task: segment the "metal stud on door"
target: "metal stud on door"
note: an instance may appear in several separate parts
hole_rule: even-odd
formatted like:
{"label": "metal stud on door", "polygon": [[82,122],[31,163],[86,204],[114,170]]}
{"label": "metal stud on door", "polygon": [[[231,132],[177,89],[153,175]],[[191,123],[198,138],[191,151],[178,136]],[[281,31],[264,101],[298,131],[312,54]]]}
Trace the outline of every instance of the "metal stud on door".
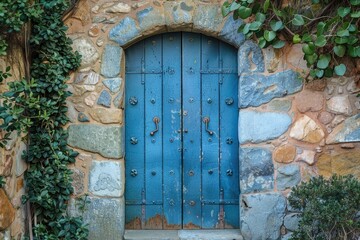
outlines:
{"label": "metal stud on door", "polygon": [[149,38],[134,45],[127,50],[126,89],[126,227],[130,229],[168,229],[235,228],[239,227],[238,204],[239,188],[238,165],[237,116],[237,98],[236,49],[215,39],[192,33],[170,33]]}

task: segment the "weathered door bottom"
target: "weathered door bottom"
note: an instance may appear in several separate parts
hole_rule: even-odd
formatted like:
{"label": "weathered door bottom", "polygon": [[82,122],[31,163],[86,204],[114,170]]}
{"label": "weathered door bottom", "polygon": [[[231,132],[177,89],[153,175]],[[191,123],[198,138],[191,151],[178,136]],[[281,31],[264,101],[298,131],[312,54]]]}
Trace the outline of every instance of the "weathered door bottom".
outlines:
{"label": "weathered door bottom", "polygon": [[124,238],[126,240],[243,240],[239,230],[235,229],[229,229],[227,230],[126,230]]}

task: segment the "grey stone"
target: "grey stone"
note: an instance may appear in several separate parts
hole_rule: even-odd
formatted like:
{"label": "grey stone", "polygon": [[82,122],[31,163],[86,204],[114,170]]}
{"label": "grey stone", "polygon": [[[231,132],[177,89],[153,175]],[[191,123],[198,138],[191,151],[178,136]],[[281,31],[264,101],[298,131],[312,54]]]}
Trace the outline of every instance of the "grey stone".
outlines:
{"label": "grey stone", "polygon": [[97,101],[97,104],[100,105],[104,106],[105,107],[110,108],[111,104],[111,100],[112,100],[110,93],[106,90],[103,90],[100,95]]}
{"label": "grey stone", "polygon": [[88,224],[89,233],[88,240],[97,240],[101,239],[112,240],[116,240],[121,239],[124,234],[125,222],[125,203],[124,198],[116,199],[97,198],[93,197],[88,197],[89,203],[85,205],[85,210],[83,213],[79,208],[79,202],[74,200],[71,201],[68,211],[70,216],[82,216],[85,224]]}
{"label": "grey stone", "polygon": [[[252,41],[248,40],[243,43],[239,48],[238,53],[238,71],[239,77],[242,73],[259,72],[264,72],[264,58],[262,52],[260,48],[257,44]],[[255,68],[251,69],[253,65]]]}
{"label": "grey stone", "polygon": [[122,106],[121,102],[122,103],[123,94],[121,91],[115,98],[113,101],[115,107],[119,108],[123,107]]}
{"label": "grey stone", "polygon": [[90,121],[88,116],[84,113],[83,112],[79,112],[78,117],[78,121],[81,122],[89,122]]}
{"label": "grey stone", "polygon": [[297,213],[291,213],[287,215],[286,215],[284,219],[284,226],[285,226],[287,230],[291,231],[295,231],[298,227],[298,226],[300,219],[299,214]]}
{"label": "grey stone", "polygon": [[102,16],[95,16],[92,20],[93,23],[101,23],[107,20],[107,18]]}
{"label": "grey stone", "polygon": [[17,131],[12,131],[9,137],[9,140],[7,140],[5,147],[6,150],[11,150],[15,145],[17,141],[19,136]]}
{"label": "grey stone", "polygon": [[106,77],[109,78],[117,77],[119,75],[120,71],[120,64],[123,53],[123,49],[120,47],[115,45],[107,44],[105,47],[102,57],[101,70],[101,74]]}
{"label": "grey stone", "polygon": [[240,45],[244,43],[245,39],[245,37],[243,33],[240,33],[237,31],[241,24],[242,24],[242,20],[239,19],[235,21],[233,18],[233,16],[232,15],[227,18],[227,19],[219,35],[220,38],[227,42],[228,42],[238,48]]}
{"label": "grey stone", "polygon": [[342,95],[338,96],[335,96],[328,100],[326,104],[329,111],[334,113],[350,115],[353,111],[351,105],[348,95]]}
{"label": "grey stone", "polygon": [[211,5],[199,4],[196,9],[195,11],[194,18],[194,29],[207,32],[217,32],[218,29],[223,19],[221,12],[221,8],[217,5]]}
{"label": "grey stone", "polygon": [[278,73],[268,76],[263,76],[265,75],[255,73],[251,74],[244,74],[240,76],[239,83],[239,108],[245,108],[251,106],[259,106],[270,101],[275,98],[283,97],[287,95],[295,93],[301,90],[303,85],[302,80],[299,76],[299,74],[292,70],[288,70],[283,72]]}
{"label": "grey stone", "polygon": [[160,26],[164,26],[165,24],[165,18],[164,14],[157,9],[155,9],[152,7],[148,7],[136,13],[140,28],[143,32],[148,31]]}
{"label": "grey stone", "polygon": [[327,138],[326,141],[327,144],[339,143],[352,142],[359,142],[360,140],[360,114],[357,114],[347,119],[342,123],[335,128]]}
{"label": "grey stone", "polygon": [[124,169],[120,162],[108,161],[93,161],[90,172],[89,183],[89,191],[95,195],[105,197],[119,197],[123,196],[124,188],[122,179],[124,179],[123,174],[124,176]]}
{"label": "grey stone", "polygon": [[193,19],[194,3],[193,1],[186,0],[188,1],[174,2],[176,1],[167,1],[164,3],[165,19],[166,25],[171,28],[175,25],[183,25],[192,23]]}
{"label": "grey stone", "polygon": [[70,170],[72,170],[72,186],[74,190],[74,195],[79,195],[83,193],[85,188],[84,183],[85,174],[81,169],[75,168]]}
{"label": "grey stone", "polygon": [[265,148],[252,148],[242,147],[239,152],[240,162],[240,188],[242,193],[260,192],[266,190],[272,190],[274,185],[274,169],[271,151]]}
{"label": "grey stone", "polygon": [[264,194],[247,194],[241,196],[240,215],[240,228],[244,239],[258,240],[271,239],[280,239],[280,230],[283,220],[285,214],[286,204],[286,198],[279,193],[266,193]]}
{"label": "grey stone", "polygon": [[285,113],[263,112],[245,110],[241,110],[239,114],[239,134],[240,144],[251,143],[257,143],[266,141],[274,139],[280,136],[287,131],[292,121],[291,117]]}
{"label": "grey stone", "polygon": [[78,148],[92,152],[98,153],[104,157],[115,158],[122,158],[124,155],[124,150],[123,137],[124,135],[123,128],[119,126],[106,126],[91,124],[79,124],[77,125],[70,125],[68,129],[69,136],[68,139],[68,143],[70,146]]}
{"label": "grey stone", "polygon": [[74,83],[79,84],[92,85],[96,85],[98,83],[99,79],[99,74],[98,74],[93,71],[87,71],[85,72],[81,72],[76,75],[76,79],[75,79]]}
{"label": "grey stone", "polygon": [[290,240],[292,236],[292,232],[288,232],[288,233],[282,236],[281,239],[282,240]]}
{"label": "grey stone", "polygon": [[67,103],[67,107],[68,109],[66,114],[69,119],[70,122],[75,123],[76,123],[77,119],[77,117],[78,113],[73,105],[74,104],[71,104],[68,100]]}
{"label": "grey stone", "polygon": [[280,190],[284,190],[287,188],[293,187],[294,186],[301,182],[301,176],[300,169],[298,165],[284,165],[286,166],[279,167],[277,170],[277,176],[276,180],[277,182],[277,188]]}
{"label": "grey stone", "polygon": [[99,55],[95,46],[92,41],[87,38],[78,38],[74,40],[73,41],[73,47],[74,51],[78,51],[82,57],[81,60],[81,67],[84,68],[94,65],[97,60],[99,59]]}
{"label": "grey stone", "polygon": [[103,84],[113,93],[115,93],[119,91],[122,83],[122,79],[120,78],[114,78],[110,79],[107,79],[103,80]]}
{"label": "grey stone", "polygon": [[116,42],[121,46],[125,45],[138,37],[139,37],[139,29],[136,25],[136,24],[135,20],[129,17],[125,17],[122,21],[113,28],[110,31],[109,36],[110,40],[112,40]]}
{"label": "grey stone", "polygon": [[292,103],[292,101],[290,100],[280,100],[277,99],[273,100],[269,103],[268,108],[269,111],[275,111],[286,112],[290,110]]}
{"label": "grey stone", "polygon": [[27,164],[22,157],[22,156],[26,150],[27,147],[25,143],[24,142],[20,142],[20,144],[19,148],[16,152],[16,159],[15,157],[16,163],[16,177],[18,177],[22,175],[26,170],[27,168]]}

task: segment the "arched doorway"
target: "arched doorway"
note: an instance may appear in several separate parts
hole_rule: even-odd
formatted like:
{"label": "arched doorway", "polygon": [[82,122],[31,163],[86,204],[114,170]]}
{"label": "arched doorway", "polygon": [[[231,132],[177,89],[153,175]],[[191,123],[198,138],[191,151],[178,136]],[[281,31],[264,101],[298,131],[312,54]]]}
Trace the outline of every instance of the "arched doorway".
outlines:
{"label": "arched doorway", "polygon": [[238,111],[237,94],[238,88],[237,65],[237,50],[231,46],[216,39],[195,33],[169,33],[151,37],[135,44],[126,50],[126,116],[125,120],[126,132],[126,229],[194,229],[239,228],[239,179],[238,140],[237,133]]}

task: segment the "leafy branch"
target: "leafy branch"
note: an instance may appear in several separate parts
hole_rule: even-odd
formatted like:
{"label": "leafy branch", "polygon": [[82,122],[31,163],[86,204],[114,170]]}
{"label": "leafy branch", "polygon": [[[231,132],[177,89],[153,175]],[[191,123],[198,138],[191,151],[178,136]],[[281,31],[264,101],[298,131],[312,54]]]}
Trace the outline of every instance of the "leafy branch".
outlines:
{"label": "leafy branch", "polygon": [[313,78],[319,78],[345,75],[347,68],[343,62],[343,58],[360,58],[360,52],[359,33],[360,11],[360,0],[347,0],[341,1],[331,0],[309,0],[305,1],[297,0],[292,1],[272,0],[264,0],[260,1],[248,0],[228,0],[223,3],[222,10],[223,15],[226,16],[232,13],[234,20],[241,19],[243,20],[238,30],[246,36],[246,38],[256,40],[261,49],[270,46],[276,49],[283,48],[286,42],[290,42],[294,44],[301,43],[303,44],[304,59],[310,69],[310,76]]}

